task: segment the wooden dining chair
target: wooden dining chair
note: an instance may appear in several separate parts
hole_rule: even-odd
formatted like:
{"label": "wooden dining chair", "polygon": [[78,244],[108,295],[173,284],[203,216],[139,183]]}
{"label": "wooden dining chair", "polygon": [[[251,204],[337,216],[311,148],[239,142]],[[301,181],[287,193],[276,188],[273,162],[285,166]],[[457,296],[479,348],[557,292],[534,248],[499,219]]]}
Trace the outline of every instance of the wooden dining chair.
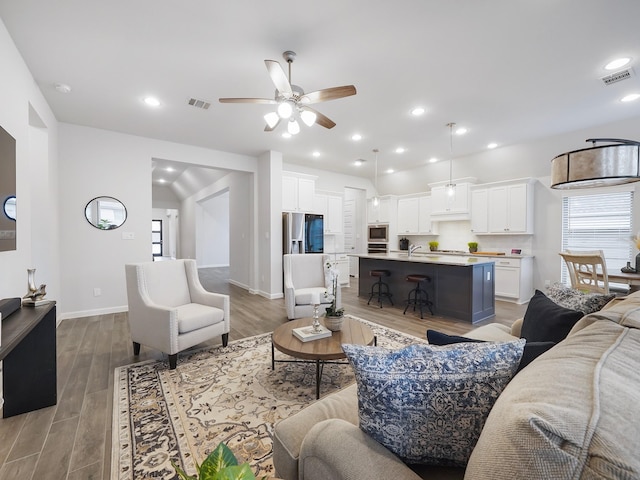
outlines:
{"label": "wooden dining chair", "polygon": [[566,263],[569,272],[572,288],[582,291],[609,294],[609,284],[605,258],[602,250],[588,251],[572,251],[568,250],[559,253]]}

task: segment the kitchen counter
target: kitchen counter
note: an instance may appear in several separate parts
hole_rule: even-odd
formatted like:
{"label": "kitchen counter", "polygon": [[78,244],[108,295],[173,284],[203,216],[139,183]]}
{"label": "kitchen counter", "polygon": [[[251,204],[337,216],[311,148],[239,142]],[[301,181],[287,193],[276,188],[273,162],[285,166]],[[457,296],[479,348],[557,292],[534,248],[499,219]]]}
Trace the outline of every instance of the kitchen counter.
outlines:
{"label": "kitchen counter", "polygon": [[[391,275],[383,279],[389,286],[395,307],[404,309],[409,292],[416,285],[406,281],[407,275],[416,274],[426,275],[432,280],[424,285],[434,306],[435,314],[456,318],[473,323],[493,317],[495,313],[495,291],[494,276],[495,272],[494,259],[482,256],[460,255],[416,255],[408,256],[406,252],[394,252],[387,254],[348,254],[359,259],[360,280],[358,293],[359,297],[369,298],[372,284],[377,280],[367,276],[370,270],[388,270]],[[383,302],[383,308],[394,308],[387,302]],[[373,299],[371,305],[375,305]]]}
{"label": "kitchen counter", "polygon": [[[530,255],[516,254],[490,254],[476,253],[474,254],[466,252],[458,251],[423,251],[420,249],[412,254],[412,257],[417,256],[440,256],[444,255],[457,256],[466,256],[482,258],[513,258],[517,259],[532,258],[534,257]],[[407,254],[407,251],[399,250],[391,250],[389,254]]]}

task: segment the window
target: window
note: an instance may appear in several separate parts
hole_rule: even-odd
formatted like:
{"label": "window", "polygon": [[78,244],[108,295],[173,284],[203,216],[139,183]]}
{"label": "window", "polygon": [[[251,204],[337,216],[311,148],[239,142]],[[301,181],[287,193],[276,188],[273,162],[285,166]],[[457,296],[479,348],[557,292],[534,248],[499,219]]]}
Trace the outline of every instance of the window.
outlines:
{"label": "window", "polygon": [[155,257],[161,257],[163,254],[162,231],[162,220],[152,220],[152,254],[155,261]]}
{"label": "window", "polygon": [[[603,250],[607,265],[608,271],[620,271],[632,258],[632,225],[633,191],[618,191],[610,193],[601,193],[585,195],[575,195],[563,197],[562,215],[562,250]],[[566,266],[562,261],[562,283],[569,284]],[[627,288],[623,285],[611,284],[615,287]]]}

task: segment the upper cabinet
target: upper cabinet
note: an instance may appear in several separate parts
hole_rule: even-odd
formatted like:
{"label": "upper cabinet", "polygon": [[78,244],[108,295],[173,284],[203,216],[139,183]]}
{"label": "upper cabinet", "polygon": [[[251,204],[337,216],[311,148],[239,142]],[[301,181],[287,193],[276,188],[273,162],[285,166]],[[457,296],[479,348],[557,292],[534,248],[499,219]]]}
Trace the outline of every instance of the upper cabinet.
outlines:
{"label": "upper cabinet", "polygon": [[421,235],[436,234],[433,227],[437,224],[432,224],[431,219],[432,200],[430,195],[422,195],[422,196],[399,198],[398,202],[398,227],[397,231],[398,235]]}
{"label": "upper cabinet", "polygon": [[468,220],[470,217],[470,207],[469,194],[472,183],[463,181],[456,182],[454,194],[450,195],[446,185],[441,183],[437,184],[432,184],[431,188],[432,210],[431,215],[432,221],[459,220]]}
{"label": "upper cabinet", "polygon": [[477,234],[534,234],[533,224],[534,188],[534,179],[521,179],[508,182],[500,182],[484,185],[479,188],[472,190],[472,231]]}
{"label": "upper cabinet", "polygon": [[387,196],[379,197],[379,201],[377,207],[374,203],[373,199],[369,199],[367,202],[367,220],[369,224],[374,224],[379,223],[390,224],[395,223],[397,212],[397,197],[389,195]]}
{"label": "upper cabinet", "polygon": [[325,234],[339,234],[343,232],[343,199],[341,195],[337,194],[323,193],[314,195],[314,213],[322,214],[324,216],[323,221]]}
{"label": "upper cabinet", "polygon": [[315,182],[316,176],[300,174],[292,172],[283,172],[282,183],[282,210],[294,212],[312,212],[314,208]]}

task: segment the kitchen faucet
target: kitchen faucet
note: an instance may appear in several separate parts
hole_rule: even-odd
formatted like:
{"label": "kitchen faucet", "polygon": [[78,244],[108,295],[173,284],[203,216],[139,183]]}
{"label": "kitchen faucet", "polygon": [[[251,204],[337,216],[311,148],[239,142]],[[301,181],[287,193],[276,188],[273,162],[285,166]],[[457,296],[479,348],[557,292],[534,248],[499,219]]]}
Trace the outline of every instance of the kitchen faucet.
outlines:
{"label": "kitchen faucet", "polygon": [[413,245],[412,243],[409,247],[408,252],[408,256],[410,257],[414,251],[422,247],[420,246],[422,245]]}

